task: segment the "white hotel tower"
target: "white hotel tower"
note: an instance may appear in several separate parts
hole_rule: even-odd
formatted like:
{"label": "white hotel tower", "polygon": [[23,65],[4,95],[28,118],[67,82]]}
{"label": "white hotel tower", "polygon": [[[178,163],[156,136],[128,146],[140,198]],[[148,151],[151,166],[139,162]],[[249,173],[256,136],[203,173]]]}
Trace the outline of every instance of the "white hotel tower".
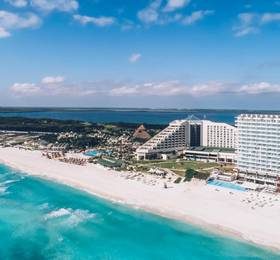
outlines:
{"label": "white hotel tower", "polygon": [[168,127],[163,130],[148,141],[137,149],[136,153],[138,159],[148,159],[157,158],[159,154],[183,151],[190,147],[196,147],[200,146],[220,148],[235,148],[236,140],[236,127],[223,123],[212,122],[207,120],[199,120],[195,117],[191,117],[184,120],[176,120],[171,122]]}
{"label": "white hotel tower", "polygon": [[237,160],[237,166],[241,176],[248,180],[253,181],[258,183],[275,184],[277,183],[280,177],[280,115],[249,114],[242,114],[237,117],[236,122],[238,133]]}

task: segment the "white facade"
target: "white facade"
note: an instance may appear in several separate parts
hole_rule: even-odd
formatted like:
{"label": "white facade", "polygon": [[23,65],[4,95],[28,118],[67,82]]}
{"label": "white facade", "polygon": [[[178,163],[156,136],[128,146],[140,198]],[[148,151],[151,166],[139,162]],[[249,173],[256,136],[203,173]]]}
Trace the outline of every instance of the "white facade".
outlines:
{"label": "white facade", "polygon": [[187,119],[185,120],[176,120],[170,123],[168,127],[163,130],[144,144],[138,148],[136,152],[138,159],[147,159],[145,158],[156,156],[157,154],[175,152],[184,150],[189,147],[203,146],[225,148],[235,148],[236,128],[227,124],[221,123],[217,123],[205,120],[199,120]]}
{"label": "white facade", "polygon": [[234,149],[228,151],[224,151],[220,149],[214,148],[207,148],[204,150],[203,148],[202,150],[198,149],[190,149],[185,151],[185,157],[188,159],[193,160],[197,160],[209,162],[213,162],[228,163],[232,164],[236,162],[236,157]]}
{"label": "white facade", "polygon": [[280,175],[280,115],[247,114],[243,114],[238,116],[236,121],[238,132],[237,161],[238,170],[245,175],[247,179],[251,179],[254,181],[262,181],[266,182],[269,181],[273,184]]}
{"label": "white facade", "polygon": [[235,148],[236,146],[236,136],[237,136],[236,132],[236,127],[230,125],[225,123],[219,123],[206,120],[202,120],[202,139],[201,146],[211,147],[228,148]]}
{"label": "white facade", "polygon": [[174,151],[179,150],[183,150],[186,146],[187,141],[186,139],[186,135],[187,127],[186,129],[187,121],[185,120],[178,120],[171,122],[168,127],[163,130],[148,141],[137,149],[137,158],[140,159],[146,159],[147,155],[151,155],[159,153],[165,153]]}

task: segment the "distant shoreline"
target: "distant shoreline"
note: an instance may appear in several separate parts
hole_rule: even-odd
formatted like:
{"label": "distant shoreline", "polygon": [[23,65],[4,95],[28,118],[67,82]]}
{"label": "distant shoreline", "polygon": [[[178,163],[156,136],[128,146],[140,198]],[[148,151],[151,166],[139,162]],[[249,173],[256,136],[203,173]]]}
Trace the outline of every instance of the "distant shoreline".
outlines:
{"label": "distant shoreline", "polygon": [[138,208],[160,215],[192,224],[213,232],[217,234],[224,235],[247,241],[270,249],[280,253],[280,234],[276,228],[280,211],[280,204],[272,208],[251,210],[249,206],[241,202],[247,195],[245,192],[233,191],[231,196],[228,190],[222,189],[218,192],[212,187],[199,182],[179,184],[181,185],[172,184],[172,188],[166,190],[161,186],[150,186],[134,180],[128,180],[120,176],[120,173],[108,170],[98,165],[88,165],[84,167],[62,163],[54,160],[50,160],[42,157],[40,152],[20,150],[15,148],[0,148],[0,161],[9,166],[31,175],[68,185],[79,189],[100,197]]}
{"label": "distant shoreline", "polygon": [[165,113],[188,112],[217,112],[215,113],[223,112],[227,112],[250,113],[280,113],[280,110],[262,109],[236,109],[208,108],[210,109],[204,108],[139,108],[127,107],[129,108],[121,107],[25,107],[2,106],[0,109],[0,113],[13,113],[36,112],[77,112],[86,111],[91,112],[97,111],[120,112],[161,112]]}

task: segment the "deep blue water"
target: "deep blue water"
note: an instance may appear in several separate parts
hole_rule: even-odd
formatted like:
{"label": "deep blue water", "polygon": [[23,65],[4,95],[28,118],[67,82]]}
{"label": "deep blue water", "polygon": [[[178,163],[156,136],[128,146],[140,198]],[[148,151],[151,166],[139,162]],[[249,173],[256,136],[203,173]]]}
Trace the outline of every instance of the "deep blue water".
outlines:
{"label": "deep blue water", "polygon": [[69,119],[74,120],[78,120],[101,123],[115,123],[119,122],[134,123],[166,124],[173,120],[178,119],[182,119],[186,118],[191,115],[195,115],[197,117],[201,119],[205,119],[233,124],[234,124],[235,118],[240,112],[238,111],[214,111],[216,112],[210,111],[189,112],[183,111],[169,112],[149,111],[143,111],[101,110],[94,110],[86,111],[79,110],[75,111],[57,111],[35,112],[23,112],[1,113],[0,111],[0,116],[15,116],[37,118],[46,118],[67,120]]}
{"label": "deep blue water", "polygon": [[246,259],[251,260],[264,259],[269,260],[280,259],[280,256],[267,250],[245,243],[212,234],[195,227],[132,209],[100,199],[74,189],[61,185],[21,174],[3,165],[0,165],[0,259],[144,259],[171,259],[228,260],[232,259],[239,260]]}

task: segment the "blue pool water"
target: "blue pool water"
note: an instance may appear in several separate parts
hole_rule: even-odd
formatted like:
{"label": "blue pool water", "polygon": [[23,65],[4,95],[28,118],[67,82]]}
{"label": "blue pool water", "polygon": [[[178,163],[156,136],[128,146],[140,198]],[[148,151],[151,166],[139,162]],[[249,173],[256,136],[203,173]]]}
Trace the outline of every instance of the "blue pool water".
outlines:
{"label": "blue pool water", "polygon": [[111,151],[107,151],[95,150],[92,150],[85,152],[84,155],[94,157],[103,155],[107,155],[111,154]]}
{"label": "blue pool water", "polygon": [[228,182],[221,181],[215,180],[209,180],[207,183],[207,184],[216,186],[225,188],[232,189],[240,191],[245,191],[247,190],[243,187],[237,184],[232,183]]}
{"label": "blue pool water", "polygon": [[270,260],[279,260],[280,256],[270,251],[245,243],[210,233],[193,226],[170,220],[103,200],[66,186],[23,175],[5,166],[0,164],[0,260],[27,259],[108,259],[119,260],[168,259],[230,260],[259,260],[263,259]]}

